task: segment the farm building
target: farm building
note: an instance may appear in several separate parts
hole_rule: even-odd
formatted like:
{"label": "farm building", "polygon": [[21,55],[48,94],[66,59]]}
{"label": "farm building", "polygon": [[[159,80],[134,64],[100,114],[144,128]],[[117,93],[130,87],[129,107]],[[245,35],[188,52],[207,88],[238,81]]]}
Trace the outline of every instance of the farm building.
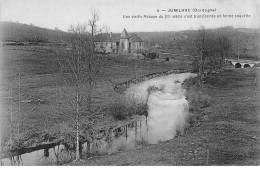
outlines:
{"label": "farm building", "polygon": [[162,45],[158,43],[154,44],[153,48],[160,48],[158,49],[162,48]]}
{"label": "farm building", "polygon": [[97,35],[95,42],[95,49],[97,52],[106,53],[130,53],[139,52],[143,50],[144,48],[144,42],[137,34],[131,33],[127,33],[126,29],[125,28],[121,34],[113,34],[112,32],[109,34],[101,34]]}

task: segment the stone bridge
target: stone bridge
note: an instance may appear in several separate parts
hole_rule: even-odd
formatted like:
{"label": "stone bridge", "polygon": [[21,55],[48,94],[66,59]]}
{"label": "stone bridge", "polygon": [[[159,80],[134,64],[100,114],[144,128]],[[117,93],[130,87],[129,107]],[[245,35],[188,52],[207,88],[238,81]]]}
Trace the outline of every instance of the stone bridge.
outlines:
{"label": "stone bridge", "polygon": [[246,68],[255,66],[257,63],[260,63],[260,61],[245,60],[240,60],[230,59],[226,59],[225,62],[228,63],[226,62],[231,62],[234,67],[237,68]]}

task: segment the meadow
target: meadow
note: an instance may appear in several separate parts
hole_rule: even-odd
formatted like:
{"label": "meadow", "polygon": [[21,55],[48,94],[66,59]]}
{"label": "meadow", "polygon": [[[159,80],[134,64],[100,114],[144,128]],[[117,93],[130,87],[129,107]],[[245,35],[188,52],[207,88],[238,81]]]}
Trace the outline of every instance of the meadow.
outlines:
{"label": "meadow", "polygon": [[[66,50],[65,47],[59,46],[3,46],[1,49],[2,62],[1,71],[3,77],[1,81],[1,137],[4,150],[12,150],[28,146],[36,145],[43,141],[42,136],[48,134],[48,141],[52,137],[56,137],[53,130],[58,130],[56,126],[65,122],[70,122],[70,117],[57,113],[57,109],[64,112],[71,113],[67,111],[72,111],[66,98],[62,97],[58,94],[61,89],[66,92],[72,87],[65,83],[58,66],[59,59]],[[101,116],[94,121],[98,125],[103,125],[109,123],[114,122],[114,118],[109,113],[107,107],[117,99],[120,98],[120,94],[114,91],[113,87],[117,84],[143,75],[180,68],[185,69],[189,67],[190,61],[183,62],[175,61],[170,62],[150,60],[136,60],[130,55],[111,54],[109,55],[98,55],[99,59],[99,66],[100,72],[96,81],[95,92],[95,96],[93,96],[93,107],[102,107]],[[8,142],[11,134],[11,127],[15,136],[15,143]],[[32,141],[28,141],[28,137],[33,137],[31,133],[40,133]],[[21,143],[26,136],[26,143]],[[58,107],[59,103],[63,105]]]}
{"label": "meadow", "polygon": [[[204,88],[193,87],[194,79],[185,82],[183,87],[187,90],[187,97],[190,103],[189,127],[184,134],[173,139],[154,145],[144,145],[133,150],[119,152],[108,156],[88,158],[76,163],[72,163],[68,165],[259,165],[260,153],[260,136],[259,129],[260,125],[259,108],[259,67],[239,69],[230,68],[216,74],[211,74],[204,79]],[[18,149],[23,147],[35,145],[47,140],[52,141],[62,135],[56,134],[67,130],[65,123],[70,122],[70,118],[58,114],[56,107],[60,102],[67,106],[67,100],[57,94],[60,89],[69,89],[63,78],[57,65],[59,57],[67,50],[63,47],[51,46],[3,46],[1,50],[2,63],[1,72],[1,142],[4,150]],[[94,120],[96,126],[103,126],[116,122],[109,111],[109,107],[122,96],[112,88],[117,84],[143,75],[175,69],[189,69],[191,61],[184,57],[182,62],[173,59],[169,62],[154,60],[137,60],[128,55],[98,55],[100,61],[100,73],[96,87],[93,105],[102,107],[101,116]],[[9,141],[11,129],[10,123],[12,119],[15,143]],[[58,110],[71,111],[66,106]],[[18,132],[18,130],[19,122],[22,126]],[[19,112],[19,99],[21,103]]]}

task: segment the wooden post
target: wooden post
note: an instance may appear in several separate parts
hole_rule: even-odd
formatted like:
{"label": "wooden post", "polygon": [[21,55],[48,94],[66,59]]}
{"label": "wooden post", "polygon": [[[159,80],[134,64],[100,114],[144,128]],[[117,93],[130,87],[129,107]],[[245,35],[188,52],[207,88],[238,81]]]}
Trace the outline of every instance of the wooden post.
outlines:
{"label": "wooden post", "polygon": [[142,137],[142,125],[140,120],[140,141]]}
{"label": "wooden post", "polygon": [[206,165],[209,165],[209,149],[207,149],[207,154]]}
{"label": "wooden post", "polygon": [[135,142],[137,138],[137,120],[135,123]]}
{"label": "wooden post", "polygon": [[20,166],[20,162],[19,155],[17,157],[18,166]]}
{"label": "wooden post", "polygon": [[146,122],[147,134],[147,141],[148,139],[148,127],[147,116],[146,117]]}
{"label": "wooden post", "polygon": [[87,156],[89,159],[90,155],[90,141],[87,141]]}
{"label": "wooden post", "polygon": [[127,124],[125,128],[126,128],[126,144],[127,142]]}

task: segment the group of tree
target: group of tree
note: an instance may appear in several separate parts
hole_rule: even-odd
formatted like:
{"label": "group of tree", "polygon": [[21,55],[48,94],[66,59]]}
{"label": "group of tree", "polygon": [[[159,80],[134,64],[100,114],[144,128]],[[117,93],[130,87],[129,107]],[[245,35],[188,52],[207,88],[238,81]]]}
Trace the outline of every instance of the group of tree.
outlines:
{"label": "group of tree", "polygon": [[225,60],[229,53],[230,53],[231,47],[231,40],[224,35],[217,35],[204,28],[206,27],[201,26],[201,28],[197,31],[197,35],[194,38],[192,42],[192,47],[190,50],[192,56],[194,56],[193,69],[194,72],[197,72],[198,76],[198,83],[201,87],[203,85],[202,80],[204,75],[205,69],[211,70],[216,69],[222,69],[224,66]]}
{"label": "group of tree", "polygon": [[[240,28],[234,28],[230,26],[225,27],[218,28],[212,29],[207,29],[207,31],[218,36],[224,36],[230,39],[231,43],[230,53],[230,57],[236,58],[238,57],[250,57],[255,58],[260,57],[258,52],[260,48],[259,46],[260,34],[260,29]],[[139,32],[138,35],[146,42],[146,46],[150,47],[154,46],[154,44],[158,43],[162,45],[161,51],[179,54],[189,54],[190,49],[192,46],[192,41],[197,35],[197,30],[185,30],[181,31],[157,32]]]}

